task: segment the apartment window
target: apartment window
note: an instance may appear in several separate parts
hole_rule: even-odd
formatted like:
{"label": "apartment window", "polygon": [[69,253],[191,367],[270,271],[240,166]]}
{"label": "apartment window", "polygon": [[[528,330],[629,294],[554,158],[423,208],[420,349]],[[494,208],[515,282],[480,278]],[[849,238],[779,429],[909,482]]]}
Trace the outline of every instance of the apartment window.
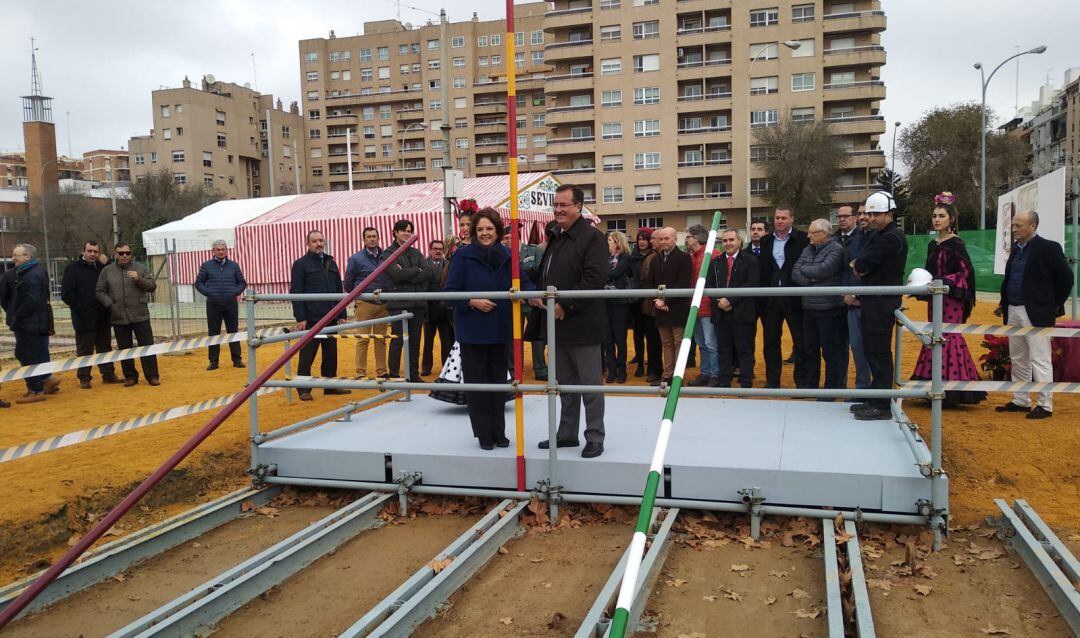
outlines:
{"label": "apartment window", "polygon": [[659,21],[657,20],[633,23],[633,35],[634,39],[643,39],[659,37]]}
{"label": "apartment window", "polygon": [[627,223],[625,219],[607,219],[606,223],[607,232],[618,231],[625,233],[627,232]]}
{"label": "apartment window", "polygon": [[202,165],[205,167],[212,167],[213,159],[212,152],[208,152],[204,151],[202,154]]}
{"label": "apartment window", "polygon": [[150,155],[151,162],[152,164],[156,164],[157,160],[157,153],[156,151],[152,151]]}
{"label": "apartment window", "polygon": [[750,10],[750,27],[759,27],[775,25],[779,23],[779,9],[775,7],[770,8]]}
{"label": "apartment window", "polygon": [[374,159],[377,155],[376,146],[372,145],[364,145],[364,153],[363,157],[366,159]]}
{"label": "apartment window", "polygon": [[661,154],[658,152],[643,152],[641,153],[635,153],[634,166],[635,170],[651,170],[660,168],[660,161]]}
{"label": "apartment window", "polygon": [[442,106],[441,100],[435,99],[429,101],[428,109],[432,110],[437,111],[441,110]]}
{"label": "apartment window", "polygon": [[141,153],[134,153],[134,165],[144,165],[144,155]]}
{"label": "apartment window", "polygon": [[312,177],[319,177],[323,176],[323,168],[321,167],[313,167],[311,173]]}
{"label": "apartment window", "polygon": [[775,153],[768,145],[750,145],[750,161],[755,162],[760,162],[775,158]]}
{"label": "apartment window", "polygon": [[452,61],[452,68],[463,68],[467,65],[464,57],[455,57]]}
{"label": "apartment window", "polygon": [[[604,204],[623,203],[623,188],[618,186],[604,186],[602,193],[602,200]],[[618,230],[610,228],[610,227],[613,220],[608,220],[609,230]],[[625,230],[625,221],[623,221],[623,230]]]}
{"label": "apartment window", "polygon": [[815,53],[815,41],[812,37],[807,39],[802,39],[798,40],[800,45],[798,48],[791,51],[791,58],[797,58],[814,57]]}
{"label": "apartment window", "polygon": [[187,184],[186,174],[182,173],[174,173],[174,182],[179,185],[183,185]]}
{"label": "apartment window", "polygon": [[344,70],[342,71],[341,72],[341,79],[344,81],[351,81],[351,71],[349,70]]}
{"label": "apartment window", "polygon": [[749,55],[751,60],[755,59],[766,60],[777,59],[779,55],[778,43],[763,43],[751,44],[749,48]]}
{"label": "apartment window", "polygon": [[308,82],[314,82],[318,81],[319,77],[318,71],[307,71],[306,74],[306,78]]}
{"label": "apartment window", "polygon": [[375,111],[373,106],[366,106],[362,108],[362,120],[375,120]]}
{"label": "apartment window", "polygon": [[792,6],[792,23],[813,21],[815,18],[815,4],[802,4]]}
{"label": "apartment window", "polygon": [[539,128],[545,126],[546,118],[546,113],[538,113],[533,115],[533,126]]}
{"label": "apartment window", "polygon": [[623,132],[621,122],[610,122],[602,124],[602,139],[606,140],[621,139]]}
{"label": "apartment window", "polygon": [[351,52],[347,50],[341,52],[341,57],[342,61],[346,61],[346,62],[351,60]]}
{"label": "apartment window", "polygon": [[464,36],[453,36],[451,41],[452,43],[452,48],[460,48],[464,47]]}
{"label": "apartment window", "polygon": [[375,126],[366,126],[362,128],[362,133],[363,139],[368,140],[375,139]]}
{"label": "apartment window", "polygon": [[622,102],[622,90],[606,90],[602,92],[602,98],[601,103],[602,107],[614,107],[621,106]]}
{"label": "apartment window", "polygon": [[538,50],[532,52],[531,58],[532,64],[537,65],[543,64],[544,60],[544,51]]}
{"label": "apartment window", "polygon": [[588,126],[578,126],[570,128],[570,139],[593,139],[594,136],[592,128]]}
{"label": "apartment window", "polygon": [[751,178],[750,183],[750,191],[752,195],[760,195],[768,193],[770,189],[769,178]]}
{"label": "apartment window", "polygon": [[444,140],[440,139],[431,140],[430,146],[431,150],[443,150],[446,146]]}
{"label": "apartment window", "polygon": [[168,140],[172,139],[172,133],[171,129],[165,128],[167,129],[163,129],[162,134],[164,140]]}
{"label": "apartment window", "polygon": [[489,58],[486,56],[482,56],[478,58],[478,66],[481,67],[487,67],[489,64]]}
{"label": "apartment window", "polygon": [[773,126],[777,124],[778,120],[778,109],[772,109],[770,110],[759,110],[751,112],[751,127],[769,126]]}
{"label": "apartment window", "polygon": [[389,124],[385,124],[380,126],[380,136],[384,138],[393,137],[393,125]]}
{"label": "apartment window", "polygon": [[182,150],[175,150],[171,152],[172,162],[175,163],[181,163],[185,161],[185,152]]}
{"label": "apartment window", "polygon": [[660,119],[649,119],[647,120],[639,120],[635,121],[635,137],[641,137],[658,136],[660,133]]}
{"label": "apartment window", "polygon": [[608,25],[600,27],[600,38],[601,42],[611,42],[621,40],[621,25]]}
{"label": "apartment window", "polygon": [[605,172],[618,172],[623,170],[623,157],[620,153],[616,155],[604,155],[602,158],[602,170]]}
{"label": "apartment window", "polygon": [[378,67],[378,79],[382,80],[386,80],[390,78],[390,67],[386,66]]}
{"label": "apartment window", "polygon": [[659,4],[659,0],[633,0],[633,6],[638,7],[651,5],[655,5]]}
{"label": "apartment window", "polygon": [[833,107],[830,111],[830,119],[849,119],[855,117],[855,108],[851,106],[843,106],[841,107]]}
{"label": "apartment window", "polygon": [[600,64],[601,68],[601,75],[604,76],[621,74],[621,58],[609,58],[607,59],[602,59]]}
{"label": "apartment window", "polygon": [[659,87],[640,87],[634,89],[634,104],[637,105],[656,104],[660,102],[660,91]]}
{"label": "apartment window", "polygon": [[525,46],[525,32],[515,32],[514,37],[515,47],[520,48]]}
{"label": "apartment window", "polygon": [[516,118],[516,128],[520,130],[526,128],[526,124],[527,120],[524,116]]}
{"label": "apartment window", "polygon": [[572,107],[588,107],[592,106],[592,94],[580,94],[578,95],[574,95],[570,97],[569,106]]}
{"label": "apartment window", "polygon": [[492,34],[490,37],[490,45],[493,47],[501,46],[501,34]]}
{"label": "apartment window", "polygon": [[386,104],[379,106],[379,119],[390,119],[392,116],[392,109],[390,105]]}
{"label": "apartment window", "polygon": [[518,68],[524,68],[525,64],[525,53],[520,51],[515,53],[515,66]]}
{"label": "apartment window", "polygon": [[323,158],[323,153],[322,148],[310,148],[310,157],[314,159]]}
{"label": "apartment window", "polygon": [[454,99],[454,109],[467,109],[467,97],[458,97]]}
{"label": "apartment window", "polygon": [[308,91],[307,94],[307,100],[310,101],[318,101],[319,97],[318,92],[316,91]]}
{"label": "apartment window", "polygon": [[468,119],[465,117],[459,117],[455,119],[455,128],[468,128]]}
{"label": "apartment window", "polygon": [[453,78],[452,87],[456,89],[459,88],[466,88],[466,83],[465,78],[455,77],[457,78]]}
{"label": "apartment window", "polygon": [[213,180],[213,174],[204,174],[203,178],[204,182],[204,185],[208,187],[213,188],[214,185]]}
{"label": "apartment window", "polygon": [[329,61],[332,62],[338,62],[339,58],[339,53],[335,51],[336,52],[330,52],[329,57]]}
{"label": "apartment window", "polygon": [[384,61],[389,59],[389,47],[378,47],[377,52],[377,59],[380,61]]}
{"label": "apartment window", "polygon": [[855,83],[855,75],[854,71],[847,71],[843,72],[835,72],[830,75],[830,84],[835,87],[840,87],[853,86]]}
{"label": "apartment window", "polygon": [[381,144],[381,155],[385,158],[389,158],[393,156],[393,144]]}
{"label": "apartment window", "polygon": [[765,77],[751,78],[750,83],[750,95],[767,94],[778,93],[778,76]]}
{"label": "apartment window", "polygon": [[488,47],[488,36],[484,35],[482,36],[478,36],[477,41],[477,47]]}
{"label": "apartment window", "polygon": [[318,52],[307,52],[305,55],[305,63],[316,63],[318,59]]}
{"label": "apartment window", "polygon": [[544,42],[544,32],[542,29],[532,31],[530,41],[532,45],[542,45]]}
{"label": "apartment window", "polygon": [[620,0],[600,0],[600,10],[616,9],[621,6]]}
{"label": "apartment window", "polygon": [[399,47],[399,55],[405,56],[404,55],[409,55],[409,50],[410,48],[408,44],[400,44]]}
{"label": "apartment window", "polygon": [[166,118],[170,117],[171,113],[171,109],[170,105],[161,105],[160,109],[161,111],[161,117]]}
{"label": "apartment window", "polygon": [[361,48],[359,51],[359,61],[364,62],[371,61],[372,57],[370,48]]}
{"label": "apartment window", "polygon": [[338,81],[340,78],[340,72],[338,71],[331,71],[330,74],[330,78],[329,76],[330,81]]}
{"label": "apartment window", "polygon": [[491,66],[500,66],[501,64],[501,56],[497,55],[492,55],[490,59],[491,59]]}
{"label": "apartment window", "polygon": [[528,148],[528,135],[524,134],[518,134],[517,137],[517,146],[519,149]]}
{"label": "apartment window", "polygon": [[440,43],[438,39],[428,39],[427,42],[427,50],[432,51],[438,50],[440,47]]}
{"label": "apartment window", "polygon": [[372,69],[368,68],[360,69],[360,77],[361,81],[370,82],[373,78],[373,74]]}
{"label": "apartment window", "polygon": [[439,59],[433,59],[428,61],[427,65],[430,70],[438,70],[441,63]]}
{"label": "apartment window", "polygon": [[798,123],[810,123],[814,122],[815,116],[815,109],[812,107],[801,107],[791,109],[791,121]]}
{"label": "apartment window", "polygon": [[320,119],[321,115],[320,109],[311,109],[308,113],[309,120],[316,120]]}
{"label": "apartment window", "polygon": [[534,148],[542,148],[546,147],[546,134],[537,134],[532,136],[532,144]]}
{"label": "apartment window", "polygon": [[648,54],[644,55],[635,55],[633,59],[634,61],[634,71],[637,72],[658,71],[660,67],[660,58],[659,54]]}
{"label": "apartment window", "polygon": [[813,91],[816,87],[815,73],[802,73],[800,74],[793,74],[791,78],[791,89],[793,92],[804,91]]}
{"label": "apartment window", "polygon": [[[321,139],[321,129],[309,129],[309,139]],[[251,138],[253,143],[254,139],[255,138]]]}
{"label": "apartment window", "polygon": [[635,186],[635,201],[639,202],[652,201],[658,201],[661,197],[661,186],[658,184],[654,184],[650,185],[641,185]]}
{"label": "apartment window", "polygon": [[462,149],[469,148],[469,142],[468,138],[457,138],[455,141],[456,148]]}

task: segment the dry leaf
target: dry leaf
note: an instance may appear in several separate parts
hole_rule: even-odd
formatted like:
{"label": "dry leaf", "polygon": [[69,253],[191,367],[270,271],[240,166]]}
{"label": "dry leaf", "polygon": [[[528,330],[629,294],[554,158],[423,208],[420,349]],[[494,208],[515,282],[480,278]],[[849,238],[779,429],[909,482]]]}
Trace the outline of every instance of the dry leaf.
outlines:
{"label": "dry leaf", "polygon": [[241,511],[245,513],[250,511],[255,508],[251,501],[243,501],[241,507]]}
{"label": "dry leaf", "polygon": [[560,612],[555,612],[552,616],[548,623],[548,629],[560,629],[567,617],[566,615]]}
{"label": "dry leaf", "polygon": [[511,617],[504,617],[499,619],[499,622],[505,625],[511,625],[513,621]]}
{"label": "dry leaf", "polygon": [[915,585],[914,587],[915,591],[925,597],[929,595],[932,591],[932,587],[928,585]]}
{"label": "dry leaf", "polygon": [[742,596],[733,590],[729,590],[725,589],[723,592],[725,598],[732,600],[736,602],[741,602]]}
{"label": "dry leaf", "polygon": [[786,578],[790,576],[787,572],[783,572],[774,570],[771,570],[768,575],[779,578]]}
{"label": "dry leaf", "polygon": [[676,635],[676,638],[706,638],[706,634],[699,632],[694,632],[689,634],[684,633]]}
{"label": "dry leaf", "polygon": [[682,579],[676,578],[672,580],[666,580],[665,582],[667,586],[678,588],[690,581]]}
{"label": "dry leaf", "polygon": [[999,558],[1005,555],[1004,553],[997,549],[992,549],[983,551],[978,554],[977,558],[981,560],[991,560]]}
{"label": "dry leaf", "polygon": [[1074,534],[1067,537],[1067,540],[1075,542],[1080,542],[1080,534]]}
{"label": "dry leaf", "polygon": [[748,571],[752,568],[748,565],[744,564],[731,564],[731,571],[738,572]]}
{"label": "dry leaf", "polygon": [[280,514],[280,510],[278,508],[267,506],[263,506],[255,509],[256,512],[267,517],[272,518],[277,516]]}
{"label": "dry leaf", "polygon": [[963,566],[966,562],[961,554],[953,554],[953,561],[954,565],[959,566]]}
{"label": "dry leaf", "polygon": [[818,618],[822,614],[821,610],[815,607],[811,607],[810,609],[799,609],[793,614],[800,618],[805,618],[814,619]]}
{"label": "dry leaf", "polygon": [[442,560],[433,560],[427,564],[427,567],[431,568],[435,574],[438,574],[453,562],[453,557],[448,557]]}
{"label": "dry leaf", "polygon": [[506,555],[509,553],[507,549],[505,547],[501,547],[498,549],[498,553],[502,555]]}
{"label": "dry leaf", "polygon": [[123,573],[119,573],[115,575],[110,578],[116,582],[124,582],[127,578]]}
{"label": "dry leaf", "polygon": [[795,599],[811,598],[810,594],[801,588],[797,588],[787,594]]}
{"label": "dry leaf", "polygon": [[991,624],[989,622],[987,627],[980,630],[985,634],[990,635],[1011,635],[1011,631],[1007,628],[1001,627],[995,627]]}
{"label": "dry leaf", "polygon": [[541,563],[545,560],[542,558],[532,558],[534,559],[530,559],[530,562],[535,564],[537,563]]}
{"label": "dry leaf", "polygon": [[891,591],[892,586],[891,582],[885,579],[878,579],[870,578],[866,580],[868,588],[875,588],[880,589],[884,591]]}
{"label": "dry leaf", "polygon": [[764,601],[766,605],[772,605],[776,602],[776,598],[772,596],[765,598]]}
{"label": "dry leaf", "polygon": [[711,602],[714,602],[718,600],[718,596],[714,595],[706,595],[708,596],[703,596],[703,600]]}

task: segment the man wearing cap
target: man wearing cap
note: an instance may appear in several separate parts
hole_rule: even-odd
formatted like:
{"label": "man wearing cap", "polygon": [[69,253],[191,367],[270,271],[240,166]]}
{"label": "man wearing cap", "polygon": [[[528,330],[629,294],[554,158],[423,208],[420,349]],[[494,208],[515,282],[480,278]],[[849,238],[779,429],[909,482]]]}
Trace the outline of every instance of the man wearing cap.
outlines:
{"label": "man wearing cap", "polygon": [[[895,201],[889,193],[878,190],[867,199],[865,209],[870,219],[870,232],[865,239],[861,255],[848,264],[860,286],[902,286],[908,249],[906,238],[895,224]],[[901,295],[866,295],[859,298],[862,310],[861,325],[864,351],[870,366],[871,378],[870,389],[889,390],[893,387],[892,332],[895,324],[894,311],[901,306]],[[857,420],[886,420],[891,418],[890,401],[884,398],[876,398],[850,408]]]}

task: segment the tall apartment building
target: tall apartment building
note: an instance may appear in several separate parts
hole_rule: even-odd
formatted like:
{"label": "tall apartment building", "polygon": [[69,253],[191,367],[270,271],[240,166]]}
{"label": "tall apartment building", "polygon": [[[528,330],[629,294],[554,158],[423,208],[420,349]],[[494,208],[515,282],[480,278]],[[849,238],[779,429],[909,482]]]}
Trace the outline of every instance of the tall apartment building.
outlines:
{"label": "tall apartment building", "polygon": [[1065,166],[1068,185],[1076,174],[1076,166],[1080,160],[1080,68],[1071,68],[1065,72],[1063,87],[1057,88],[1048,85],[1041,88],[1039,100],[1021,110],[1020,117],[1024,118],[1023,132],[1029,140],[1031,151],[1029,162],[1030,178],[1035,179]]}
{"label": "tall apartment building", "polygon": [[100,182],[130,182],[129,155],[127,151],[121,150],[97,149],[83,153],[82,162],[82,172],[81,179]]}
{"label": "tall apartment building", "polygon": [[[362,188],[442,179],[443,157],[441,123],[443,118],[441,81],[449,82],[452,163],[469,177],[508,171],[507,74],[510,63],[516,66],[518,145],[521,170],[546,170],[554,166],[548,156],[544,75],[550,70],[544,59],[548,38],[543,29],[547,2],[517,5],[516,61],[506,60],[505,20],[473,20],[448,24],[448,42],[442,42],[438,23],[415,27],[392,20],[363,23],[363,35],[302,40],[299,44],[300,69],[310,185],[312,191],[348,189],[346,130],[352,130],[353,188]],[[449,69],[441,69],[442,47],[448,47]]]}
{"label": "tall apartment building", "polygon": [[298,176],[303,176],[303,140],[299,138],[302,127],[302,120],[295,102],[287,112],[270,94],[261,94],[248,87],[216,80],[212,75],[203,76],[201,86],[195,86],[185,77],[181,87],[152,91],[153,127],[149,135],[132,137],[129,144],[131,178],[137,182],[152,172],[167,168],[179,184],[201,183],[216,189],[228,198],[243,198],[296,193]]}

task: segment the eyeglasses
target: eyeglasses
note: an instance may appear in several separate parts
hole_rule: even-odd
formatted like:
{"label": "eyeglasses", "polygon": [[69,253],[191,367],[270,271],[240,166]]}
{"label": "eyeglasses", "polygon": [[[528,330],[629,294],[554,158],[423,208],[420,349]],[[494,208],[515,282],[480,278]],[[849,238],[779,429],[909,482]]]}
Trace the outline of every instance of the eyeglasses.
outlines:
{"label": "eyeglasses", "polygon": [[132,252],[130,251],[117,251],[117,255],[122,256],[127,256],[132,254]]}

